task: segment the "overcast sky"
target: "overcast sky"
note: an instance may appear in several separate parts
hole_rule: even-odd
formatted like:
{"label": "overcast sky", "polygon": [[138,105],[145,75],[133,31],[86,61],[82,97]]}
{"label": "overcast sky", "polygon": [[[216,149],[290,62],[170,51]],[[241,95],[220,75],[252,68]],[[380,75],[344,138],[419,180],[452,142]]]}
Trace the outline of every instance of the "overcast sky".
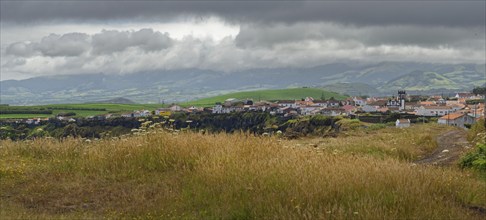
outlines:
{"label": "overcast sky", "polygon": [[388,61],[402,61],[448,63],[484,63],[486,59],[486,1],[327,1],[323,2],[311,1],[262,1],[175,1],[171,2],[137,1],[2,1],[0,14],[1,80],[16,79],[45,75],[92,73],[123,74],[170,69],[197,68],[225,71],[229,72],[253,68],[296,67],[309,67],[336,62],[357,61],[364,63]]}

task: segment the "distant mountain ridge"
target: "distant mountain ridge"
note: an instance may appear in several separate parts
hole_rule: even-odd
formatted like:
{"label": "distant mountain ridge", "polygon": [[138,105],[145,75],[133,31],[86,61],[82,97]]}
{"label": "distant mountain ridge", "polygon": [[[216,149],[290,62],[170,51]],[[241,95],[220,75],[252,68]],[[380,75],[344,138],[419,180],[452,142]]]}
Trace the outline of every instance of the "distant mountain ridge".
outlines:
{"label": "distant mountain ridge", "polygon": [[10,80],[0,81],[0,103],[19,105],[26,105],[56,103],[81,103],[112,99],[122,97],[132,100],[138,103],[154,103],[185,102],[232,92],[267,89],[275,89],[305,87],[315,87],[352,95],[376,95],[395,94],[397,89],[402,89],[424,93],[440,91],[469,91],[474,87],[486,83],[485,66],[473,64],[439,64],[421,63],[384,62],[375,64],[335,63],[307,68],[262,68],[228,73],[217,71],[193,69],[156,71],[122,75],[110,74],[87,74],[56,76],[45,76],[22,80]]}

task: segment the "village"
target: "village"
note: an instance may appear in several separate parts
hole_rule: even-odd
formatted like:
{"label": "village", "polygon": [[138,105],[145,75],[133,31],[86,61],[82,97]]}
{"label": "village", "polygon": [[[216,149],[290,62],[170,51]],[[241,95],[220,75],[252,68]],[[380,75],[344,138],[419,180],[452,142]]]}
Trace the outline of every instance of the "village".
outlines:
{"label": "village", "polygon": [[[226,114],[236,112],[267,112],[272,115],[287,117],[294,117],[314,115],[335,116],[342,116],[361,119],[366,116],[379,114],[380,115],[398,114],[402,115],[411,116],[397,119],[396,124],[397,127],[409,127],[411,122],[410,117],[417,118],[435,118],[437,123],[465,128],[481,118],[483,118],[485,110],[484,95],[477,95],[468,92],[456,93],[453,97],[409,95],[403,90],[399,90],[396,96],[386,97],[350,97],[344,100],[337,100],[333,98],[326,100],[322,100],[311,97],[306,97],[299,100],[288,100],[256,101],[249,99],[240,100],[235,98],[230,98],[222,102],[215,103],[214,107],[199,107],[195,106],[185,107],[176,104],[154,110],[137,110],[129,112],[107,114],[87,117],[87,119],[98,120],[103,120],[116,117],[129,118],[154,117],[164,117],[168,118],[172,115],[176,113],[196,114],[204,112],[210,114]],[[20,123],[37,124],[48,118],[35,118],[18,121]],[[76,117],[57,116],[57,120],[72,122],[76,122]]]}

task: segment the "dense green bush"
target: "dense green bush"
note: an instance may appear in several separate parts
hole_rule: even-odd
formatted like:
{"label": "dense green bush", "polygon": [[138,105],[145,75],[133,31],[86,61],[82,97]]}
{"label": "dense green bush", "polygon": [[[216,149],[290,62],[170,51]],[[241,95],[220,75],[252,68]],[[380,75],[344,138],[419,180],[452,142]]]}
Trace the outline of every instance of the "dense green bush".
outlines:
{"label": "dense green bush", "polygon": [[334,117],[319,115],[315,115],[313,116],[308,116],[296,119],[292,119],[287,121],[281,127],[280,125],[280,130],[284,130],[285,136],[289,138],[296,138],[302,136],[312,135],[323,136],[329,136],[327,135],[333,136],[339,131],[340,125],[336,123],[341,120],[341,117]]}
{"label": "dense green bush", "polygon": [[481,171],[485,172],[486,170],[486,144],[484,143],[478,143],[476,148],[475,151],[471,152],[467,154],[462,158],[460,162],[460,166],[463,168],[472,168]]}
{"label": "dense green bush", "polygon": [[486,170],[486,135],[485,120],[481,119],[472,125],[468,133],[468,140],[472,143],[477,145],[474,151],[470,152],[461,158],[460,165],[463,168],[471,168],[485,172]]}
{"label": "dense green bush", "polygon": [[[485,138],[480,135],[486,133],[485,119],[481,119],[474,123],[469,130],[468,135],[468,140],[471,142],[475,143],[479,141],[480,141],[481,138]],[[484,144],[484,142],[486,140],[482,140]]]}

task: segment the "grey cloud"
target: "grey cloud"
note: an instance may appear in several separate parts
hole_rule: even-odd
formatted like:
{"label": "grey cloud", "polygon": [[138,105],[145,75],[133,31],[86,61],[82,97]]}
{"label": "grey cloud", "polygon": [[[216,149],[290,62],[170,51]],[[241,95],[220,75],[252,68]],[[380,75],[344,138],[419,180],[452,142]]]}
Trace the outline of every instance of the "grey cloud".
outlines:
{"label": "grey cloud", "polygon": [[251,1],[167,1],[162,2],[148,1],[69,1],[65,2],[57,1],[1,1],[1,20],[7,22],[32,23],[46,21],[62,21],[69,20],[95,21],[120,20],[167,21],[186,16],[202,17],[207,16],[220,16],[231,22],[263,23],[284,22],[284,23],[326,21],[346,24],[367,25],[393,25],[398,24],[421,25],[464,26],[484,26],[486,21],[485,9],[486,1],[338,1],[301,1],[293,2],[265,1],[261,2]]}
{"label": "grey cloud", "polygon": [[33,44],[21,42],[17,42],[10,45],[6,48],[6,54],[8,55],[12,55],[16,56],[25,57],[31,56],[34,52],[32,45]]}
{"label": "grey cloud", "polygon": [[130,47],[135,47],[147,52],[157,51],[167,48],[172,44],[172,40],[167,33],[155,32],[151,29],[142,29],[138,31],[128,31],[106,30],[92,36],[82,33],[68,33],[63,35],[51,34],[43,38],[38,42],[18,42],[8,45],[6,49],[6,54],[22,57],[29,57],[35,55],[40,55],[54,57],[68,57],[79,56],[90,51],[94,54],[110,54],[123,51]]}
{"label": "grey cloud", "polygon": [[98,54],[109,54],[115,52],[119,52],[124,50],[130,47],[138,47],[145,51],[154,51],[161,50],[167,48],[172,44],[172,40],[167,33],[155,32],[151,29],[143,29],[135,32],[131,31],[103,30],[101,33],[93,35],[92,40],[93,49],[93,53]]}
{"label": "grey cloud", "polygon": [[41,39],[40,42],[19,42],[13,43],[7,46],[6,53],[7,55],[11,55],[24,57],[28,57],[41,54],[41,55],[54,57],[59,56],[78,56],[85,52],[89,50],[90,46],[89,39],[89,35],[81,33],[70,33],[62,35],[52,34]]}
{"label": "grey cloud", "polygon": [[114,31],[116,30],[109,31],[103,30],[101,34],[96,34],[92,37],[93,49],[93,53],[96,54],[107,54],[111,53],[125,50],[128,47],[129,43],[129,39],[128,32],[124,32]]}
{"label": "grey cloud", "polygon": [[[305,22],[292,24],[255,24],[242,26],[240,34],[235,38],[231,36],[218,40],[188,36],[178,40],[170,38],[168,34],[146,29],[135,31],[106,30],[93,35],[74,33],[62,35],[50,35],[37,42],[21,42],[8,45],[6,49],[7,56],[2,61],[2,73],[25,73],[42,75],[53,74],[65,74],[102,72],[107,73],[132,73],[170,69],[196,68],[225,71],[229,72],[256,68],[310,67],[335,62],[354,60],[365,62],[397,61],[445,63],[483,63],[486,57],[484,45],[486,40],[475,38],[477,29],[470,27],[420,27],[408,25],[394,26],[374,26],[358,27],[351,25],[318,22],[314,23]],[[436,38],[435,42],[424,38]]]}
{"label": "grey cloud", "polygon": [[26,64],[26,60],[23,58],[13,58],[15,59],[8,60],[5,64],[4,66],[8,68],[24,65]]}
{"label": "grey cloud", "polygon": [[52,34],[48,36],[43,38],[40,42],[34,45],[34,48],[42,53],[43,55],[55,57],[56,56],[78,56],[88,51],[90,47],[89,39],[89,35],[81,33],[69,33],[61,36],[56,34]]}
{"label": "grey cloud", "polygon": [[331,23],[325,23],[319,22],[316,23],[276,24],[271,25],[265,24],[247,24],[241,26],[240,31],[235,40],[237,45],[242,48],[271,47],[280,44],[313,40],[317,41],[328,40],[337,40],[343,42],[359,42],[367,46],[388,45],[415,45],[425,47],[434,47],[443,46],[464,47],[480,49],[485,47],[486,42],[485,27],[446,27],[442,26],[434,27],[429,27],[405,25],[375,26],[369,26],[359,27],[352,25],[346,25]]}

